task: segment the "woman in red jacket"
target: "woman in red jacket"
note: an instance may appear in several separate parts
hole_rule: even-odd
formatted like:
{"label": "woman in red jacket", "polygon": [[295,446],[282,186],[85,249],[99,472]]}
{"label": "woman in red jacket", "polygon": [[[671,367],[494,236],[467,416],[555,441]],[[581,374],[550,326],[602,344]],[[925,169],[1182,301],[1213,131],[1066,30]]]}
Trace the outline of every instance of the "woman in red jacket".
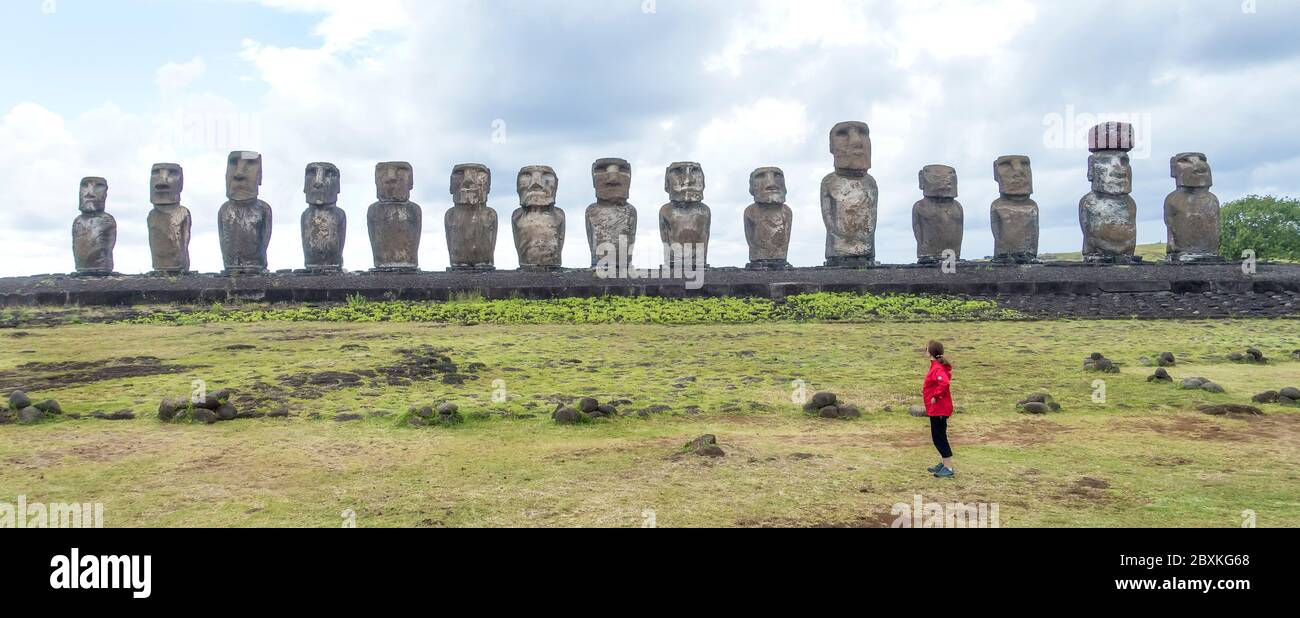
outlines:
{"label": "woman in red jacket", "polygon": [[928,346],[928,351],[932,364],[923,386],[923,394],[927,415],[931,423],[932,439],[942,458],[941,463],[927,470],[938,478],[952,478],[956,476],[953,467],[953,453],[947,437],[948,422],[952,415],[954,409],[950,389],[952,377],[952,366],[946,358],[943,344],[937,341],[931,341]]}

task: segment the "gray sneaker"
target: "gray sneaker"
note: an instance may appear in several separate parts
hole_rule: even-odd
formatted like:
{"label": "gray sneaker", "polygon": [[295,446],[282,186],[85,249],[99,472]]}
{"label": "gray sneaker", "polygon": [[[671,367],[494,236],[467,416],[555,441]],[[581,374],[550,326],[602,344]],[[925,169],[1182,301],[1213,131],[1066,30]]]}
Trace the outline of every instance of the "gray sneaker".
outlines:
{"label": "gray sneaker", "polygon": [[931,467],[926,470],[932,474],[937,474],[944,469],[944,463],[939,463],[939,464]]}
{"label": "gray sneaker", "polygon": [[939,471],[934,473],[934,477],[942,479],[949,478],[947,479],[955,478],[956,474],[954,470],[944,467],[942,467]]}

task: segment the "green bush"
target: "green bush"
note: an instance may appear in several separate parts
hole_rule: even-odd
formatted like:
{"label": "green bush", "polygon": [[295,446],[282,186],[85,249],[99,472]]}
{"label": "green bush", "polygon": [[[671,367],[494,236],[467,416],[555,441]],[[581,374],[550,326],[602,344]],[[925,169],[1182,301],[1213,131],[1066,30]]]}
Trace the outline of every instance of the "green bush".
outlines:
{"label": "green bush", "polygon": [[1295,199],[1253,195],[1229,203],[1223,207],[1221,215],[1222,227],[1222,256],[1231,260],[1241,258],[1246,250],[1254,251],[1258,260],[1300,261],[1300,200]]}

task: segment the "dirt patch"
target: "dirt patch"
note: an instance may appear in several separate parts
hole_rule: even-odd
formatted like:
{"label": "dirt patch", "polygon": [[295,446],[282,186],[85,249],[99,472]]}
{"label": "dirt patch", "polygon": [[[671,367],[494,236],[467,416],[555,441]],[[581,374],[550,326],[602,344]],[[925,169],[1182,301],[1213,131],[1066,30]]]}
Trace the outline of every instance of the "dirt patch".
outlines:
{"label": "dirt patch", "polygon": [[122,358],[88,362],[30,363],[22,365],[13,370],[0,372],[0,392],[11,392],[17,390],[28,392],[37,392],[98,382],[191,372],[204,366],[168,365],[158,358],[145,356]]}
{"label": "dirt patch", "polygon": [[447,354],[450,350],[438,348],[428,345],[423,345],[418,348],[395,350],[401,357],[395,365],[377,368],[377,372],[386,376],[390,385],[403,386],[412,382],[438,380],[445,384],[458,385],[468,381],[480,379],[475,373],[487,367],[478,362],[467,367],[464,372]]}
{"label": "dirt patch", "polygon": [[776,518],[759,520],[749,519],[736,521],[733,527],[742,528],[765,529],[870,529],[891,528],[897,517],[888,511],[872,515],[863,516],[853,520],[837,521],[803,521],[795,519]]}
{"label": "dirt patch", "polygon": [[1249,432],[1238,431],[1223,426],[1216,421],[1198,417],[1180,417],[1167,421],[1143,421],[1141,424],[1151,431],[1164,435],[1201,441],[1230,442],[1252,441],[1253,435]]}
{"label": "dirt patch", "polygon": [[1109,501],[1110,497],[1106,492],[1111,486],[1107,481],[1090,477],[1083,477],[1066,486],[1063,494],[1068,498],[1081,499],[1086,501],[1100,503]]}

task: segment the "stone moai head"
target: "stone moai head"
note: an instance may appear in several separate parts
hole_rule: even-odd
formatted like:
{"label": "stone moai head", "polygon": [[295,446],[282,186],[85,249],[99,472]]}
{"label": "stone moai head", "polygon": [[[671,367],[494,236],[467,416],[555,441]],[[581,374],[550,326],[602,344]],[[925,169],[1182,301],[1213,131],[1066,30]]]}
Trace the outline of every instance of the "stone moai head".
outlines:
{"label": "stone moai head", "polygon": [[872,151],[869,126],[865,123],[854,121],[838,123],[830,132],[830,151],[834,156],[836,169],[863,172],[870,170],[872,163]]}
{"label": "stone moai head", "polygon": [[693,162],[677,162],[669,166],[666,171],[665,184],[665,190],[669,193],[671,201],[675,203],[699,203],[703,201],[706,184],[705,176],[700,164]]}
{"label": "stone moai head", "polygon": [[184,184],[183,168],[179,165],[172,163],[160,163],[154,165],[151,171],[150,188],[151,204],[166,206],[180,204]]}
{"label": "stone moai head", "polygon": [[1033,192],[1033,178],[1030,157],[1021,155],[1009,155],[998,158],[994,165],[995,179],[999,187],[999,193],[1006,196],[1030,196]]}
{"label": "stone moai head", "polygon": [[233,201],[247,201],[257,199],[259,194],[259,188],[262,183],[263,176],[262,169],[262,156],[256,152],[242,151],[236,151],[229,154],[226,177],[227,197]]}
{"label": "stone moai head", "polygon": [[79,209],[82,213],[89,214],[101,213],[105,211],[108,188],[106,179],[99,177],[86,177],[81,180],[79,191]]}
{"label": "stone moai head", "polygon": [[787,198],[787,188],[784,173],[780,168],[772,167],[765,167],[754,170],[751,174],[749,183],[750,193],[756,203],[772,205],[785,203]]}
{"label": "stone moai head", "polygon": [[1089,159],[1089,167],[1088,178],[1095,192],[1115,195],[1128,194],[1132,192],[1132,172],[1128,152],[1107,150],[1092,154]]}
{"label": "stone moai head", "polygon": [[950,166],[940,165],[929,165],[920,170],[919,177],[920,187],[926,198],[956,198],[958,194],[958,183],[956,170]]}
{"label": "stone moai head", "polygon": [[334,164],[321,162],[306,165],[304,181],[304,191],[307,203],[314,206],[332,205],[337,203],[341,187],[341,176],[338,168]]}
{"label": "stone moai head", "polygon": [[410,163],[404,162],[384,162],[376,165],[375,178],[378,199],[382,202],[409,202],[414,184],[413,169]]}
{"label": "stone moai head", "polygon": [[552,168],[548,166],[527,166],[521,169],[517,177],[517,190],[522,207],[550,207],[556,205],[558,189],[558,177]]}
{"label": "stone moai head", "polygon": [[596,161],[593,165],[592,170],[593,182],[598,200],[607,202],[624,203],[629,199],[632,176],[631,166],[626,160],[615,158],[604,158]]}
{"label": "stone moai head", "polygon": [[489,167],[479,164],[462,164],[454,167],[451,177],[450,190],[453,197],[453,203],[457,205],[475,205],[486,204],[491,188],[491,173]]}
{"label": "stone moai head", "polygon": [[1196,188],[1208,188],[1213,186],[1212,172],[1205,154],[1201,153],[1181,153],[1171,158],[1171,176],[1176,179],[1177,187]]}

